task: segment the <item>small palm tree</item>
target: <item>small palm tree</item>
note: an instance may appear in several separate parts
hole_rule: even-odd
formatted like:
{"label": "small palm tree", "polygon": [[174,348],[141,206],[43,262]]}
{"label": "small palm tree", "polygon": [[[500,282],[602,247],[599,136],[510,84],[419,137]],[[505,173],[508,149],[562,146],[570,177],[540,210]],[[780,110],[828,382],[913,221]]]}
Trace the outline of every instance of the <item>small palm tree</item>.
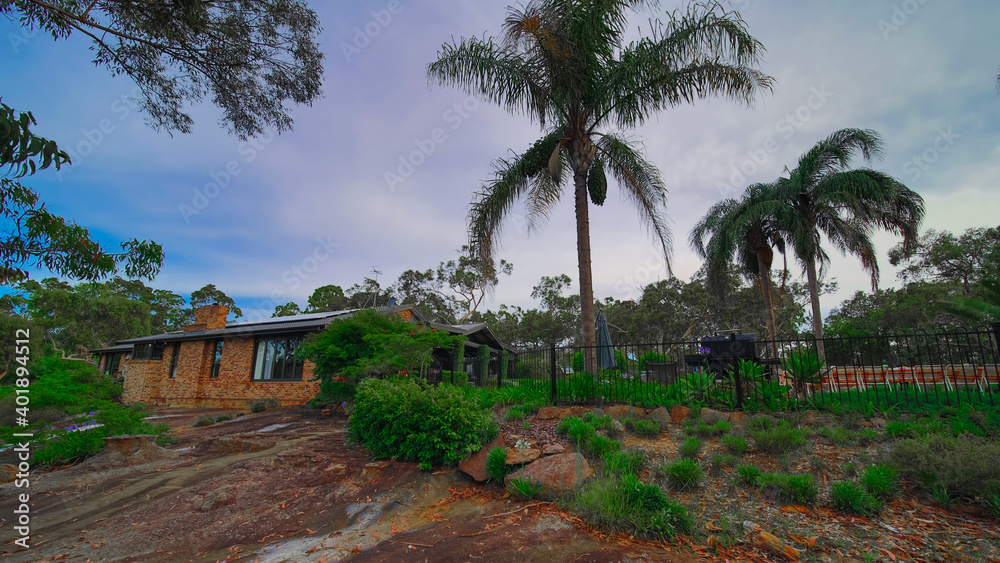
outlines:
{"label": "small palm tree", "polygon": [[656,111],[716,95],[751,104],[760,90],[770,90],[772,79],[754,68],[764,47],[746,31],[745,22],[735,13],[725,11],[717,4],[694,4],[685,12],[676,12],[648,38],[623,46],[627,11],[646,4],[643,0],[530,0],[522,7],[509,9],[502,40],[468,38],[443,46],[437,60],[428,66],[429,77],[440,84],[456,86],[515,112],[523,112],[539,122],[546,134],[524,153],[496,162],[495,175],[476,196],[469,214],[469,243],[487,271],[499,242],[502,226],[516,201],[526,199],[529,212],[529,228],[548,215],[561,196],[568,175],[575,203],[583,340],[588,350],[586,369],[594,371],[595,324],[589,225],[589,204],[602,205],[606,196],[608,172],[612,175],[662,248],[669,270],[670,234],[665,215],[666,190],[658,171],[617,131],[641,125]]}
{"label": "small palm tree", "polygon": [[904,248],[916,242],[920,223],[924,214],[924,203],[920,196],[889,175],[870,169],[849,169],[850,160],[859,152],[866,161],[881,156],[883,142],[874,130],[841,129],[818,143],[802,156],[788,178],[782,178],[775,182],[775,198],[784,205],[777,215],[787,243],[805,271],[811,300],[813,323],[820,359],[823,359],[823,327],[819,299],[817,263],[821,268],[829,263],[829,257],[821,246],[823,236],[842,253],[856,255],[860,260],[863,268],[870,273],[873,290],[877,289],[879,270],[875,249],[871,237],[874,228],[902,235]]}
{"label": "small palm tree", "polygon": [[707,278],[710,289],[718,293],[731,265],[735,262],[742,273],[757,284],[764,300],[766,310],[767,340],[774,340],[776,336],[774,293],[771,272],[775,249],[784,254],[785,245],[776,215],[781,204],[775,200],[774,186],[767,184],[755,184],[748,187],[741,200],[727,199],[717,204],[696,224],[690,236],[691,247],[707,262]]}
{"label": "small palm tree", "polygon": [[979,283],[981,289],[979,298],[963,296],[954,297],[946,304],[946,308],[954,314],[975,322],[1000,323],[1000,280],[988,279],[982,279]]}

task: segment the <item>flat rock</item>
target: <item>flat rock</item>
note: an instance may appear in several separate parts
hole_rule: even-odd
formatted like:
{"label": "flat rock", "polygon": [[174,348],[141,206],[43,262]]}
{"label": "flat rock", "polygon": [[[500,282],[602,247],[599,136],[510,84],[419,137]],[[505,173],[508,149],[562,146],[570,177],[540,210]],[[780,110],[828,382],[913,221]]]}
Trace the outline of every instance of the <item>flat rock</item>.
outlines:
{"label": "flat rock", "polygon": [[537,419],[545,420],[556,419],[560,419],[570,416],[582,416],[584,413],[592,411],[587,407],[578,406],[565,408],[559,407],[541,407],[536,415]]}
{"label": "flat rock", "polygon": [[675,405],[672,409],[669,416],[669,422],[676,424],[680,424],[690,416],[690,409],[687,407],[679,405]]}
{"label": "flat rock", "polygon": [[701,408],[700,415],[701,420],[708,424],[713,424],[719,421],[728,421],[729,415],[726,413],[707,408]]}
{"label": "flat rock", "polygon": [[648,412],[645,418],[659,423],[663,428],[670,423],[670,415],[666,408],[661,406]]}
{"label": "flat rock", "polygon": [[560,444],[549,444],[544,447],[542,451],[543,455],[547,456],[565,453],[565,447]]}
{"label": "flat rock", "polygon": [[543,487],[541,494],[546,496],[570,493],[580,486],[587,479],[593,476],[595,472],[582,455],[578,453],[565,453],[544,457],[505,477],[504,483],[506,488],[511,488],[511,479],[529,479],[534,482],[541,483]]}
{"label": "flat rock", "polygon": [[0,464],[0,483],[7,483],[13,481],[16,477],[17,472],[17,467],[13,465],[9,464]]}
{"label": "flat rock", "polygon": [[603,409],[604,413],[610,415],[615,419],[619,419],[627,417],[641,417],[645,415],[644,409],[633,407],[629,405],[611,405],[613,406],[608,406]]}
{"label": "flat rock", "polygon": [[744,425],[747,415],[743,412],[738,411],[729,413],[729,420],[732,424],[741,426]]}
{"label": "flat rock", "polygon": [[486,467],[486,463],[489,451],[495,447],[501,447],[504,445],[502,435],[498,437],[478,451],[468,456],[459,463],[459,469],[477,481],[485,481],[489,478]]}
{"label": "flat rock", "polygon": [[508,447],[507,449],[506,465],[514,465],[528,463],[535,461],[541,456],[541,450],[534,448],[529,448],[521,449]]}

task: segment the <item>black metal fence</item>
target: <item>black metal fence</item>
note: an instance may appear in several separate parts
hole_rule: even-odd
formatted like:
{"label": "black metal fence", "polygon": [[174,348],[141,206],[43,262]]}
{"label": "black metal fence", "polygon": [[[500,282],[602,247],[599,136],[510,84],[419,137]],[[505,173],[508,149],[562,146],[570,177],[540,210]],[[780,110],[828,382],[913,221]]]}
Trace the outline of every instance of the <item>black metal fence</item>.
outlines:
{"label": "black metal fence", "polygon": [[652,406],[682,402],[742,410],[779,409],[795,404],[806,404],[820,408],[843,404],[917,407],[921,405],[1000,404],[1000,348],[1000,322],[990,328],[964,332],[928,332],[826,337],[818,347],[815,339],[783,339],[772,341],[755,341],[735,336],[686,342],[624,344],[614,345],[616,366],[598,370],[587,356],[597,357],[596,349],[551,346],[490,357],[488,368],[475,367],[484,376],[469,379],[480,386],[527,386],[543,393],[554,403],[627,403]]}

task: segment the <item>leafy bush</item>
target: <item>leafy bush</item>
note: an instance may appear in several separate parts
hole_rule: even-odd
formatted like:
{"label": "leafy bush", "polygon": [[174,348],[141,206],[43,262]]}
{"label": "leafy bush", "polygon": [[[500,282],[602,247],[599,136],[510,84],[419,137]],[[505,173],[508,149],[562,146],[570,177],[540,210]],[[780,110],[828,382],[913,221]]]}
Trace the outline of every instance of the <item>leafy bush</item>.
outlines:
{"label": "leafy bush", "polygon": [[880,499],[887,499],[895,495],[898,489],[898,473],[893,467],[886,465],[875,465],[867,467],[861,478],[861,483],[867,492]]}
{"label": "leafy bush", "polygon": [[645,539],[670,540],[677,534],[692,531],[694,522],[682,505],[671,499],[657,486],[642,483],[632,474],[619,479],[611,476],[589,480],[566,505],[578,514],[589,524],[612,533],[622,531]]}
{"label": "leafy bush", "polygon": [[320,389],[318,393],[308,404],[310,408],[322,408],[352,400],[356,391],[356,385],[343,377],[331,377],[320,379]]}
{"label": "leafy bush", "polygon": [[759,486],[763,473],[761,469],[754,465],[750,464],[742,464],[737,466],[735,479],[738,484],[753,487]]}
{"label": "leafy bush", "polygon": [[684,489],[696,487],[700,482],[704,475],[704,471],[695,459],[685,458],[672,463],[668,463],[658,468],[657,472],[666,478],[667,482],[673,487],[677,489]]}
{"label": "leafy bush", "polygon": [[853,441],[854,435],[850,430],[840,427],[821,427],[817,432],[828,439],[834,444],[840,446],[846,445]]}
{"label": "leafy bush", "polygon": [[957,495],[971,498],[980,496],[983,491],[1000,484],[1000,443],[968,434],[955,437],[931,434],[921,438],[897,440],[889,446],[883,461],[898,470],[906,478],[921,483],[928,491],[938,488],[945,490],[952,496]]}
{"label": "leafy bush", "polygon": [[872,515],[876,514],[881,510],[883,505],[882,501],[872,495],[861,487],[854,483],[849,481],[840,481],[833,484],[831,491],[831,501],[834,507],[840,510],[851,513]]}
{"label": "leafy bush", "polygon": [[268,399],[260,399],[247,401],[248,408],[253,413],[259,413],[279,408],[280,406],[280,402],[272,398]]}
{"label": "leafy bush", "polygon": [[653,351],[649,351],[639,356],[638,361],[638,370],[641,372],[646,371],[648,362],[669,362],[670,358],[664,354]]}
{"label": "leafy bush", "polygon": [[595,428],[578,417],[573,416],[569,416],[562,419],[555,430],[557,434],[561,434],[565,435],[571,440],[580,444],[585,444],[591,437],[595,435]]}
{"label": "leafy bush", "polygon": [[818,495],[818,489],[812,474],[789,474],[777,472],[762,474],[757,481],[764,491],[775,495],[784,501],[805,504],[811,504],[815,502]]}
{"label": "leafy bush", "polygon": [[606,454],[603,461],[603,466],[606,472],[613,475],[633,475],[637,473],[642,466],[645,460],[645,456],[643,452],[639,451],[619,451]]}
{"label": "leafy bush", "polygon": [[48,437],[34,453],[34,462],[41,464],[74,462],[101,451],[104,446],[103,437],[132,434],[151,434],[159,436],[158,442],[171,431],[166,424],[152,424],[145,419],[149,414],[136,411],[115,403],[106,403],[101,410],[96,412],[94,421],[102,426],[93,429],[71,432],[59,430],[36,435],[36,439],[43,436]]}
{"label": "leafy bush", "polygon": [[214,418],[215,422],[219,422],[231,420],[233,419],[233,415],[229,414],[221,414]]}
{"label": "leafy bush", "polygon": [[729,452],[736,456],[743,456],[750,448],[749,444],[745,438],[741,436],[726,435],[721,437],[720,436],[720,441],[726,448]]}
{"label": "leafy bush", "polygon": [[680,456],[686,458],[695,458],[702,447],[703,444],[701,440],[693,436],[685,439],[679,449]]}
{"label": "leafy bush", "polygon": [[730,422],[722,420],[716,421],[713,425],[700,420],[696,422],[692,421],[689,425],[685,427],[687,432],[704,438],[718,436],[725,434],[733,428]]}
{"label": "leafy bush", "polygon": [[469,373],[465,371],[454,371],[442,370],[442,382],[452,385],[461,387],[468,385],[469,377]]}
{"label": "leafy bush", "polygon": [[618,452],[623,448],[621,443],[607,437],[598,435],[594,435],[589,438],[585,445],[587,451],[595,458],[602,459],[611,453]]}
{"label": "leafy bush", "polygon": [[657,421],[641,419],[633,417],[625,417],[621,421],[625,428],[636,435],[644,437],[656,437],[660,435],[663,430],[660,424]]}
{"label": "leafy bush", "polygon": [[215,419],[209,416],[205,416],[198,419],[193,425],[193,427],[200,427],[215,424]]}
{"label": "leafy bush", "polygon": [[909,421],[890,421],[885,428],[885,437],[888,439],[893,439],[916,438],[919,436],[918,427]]}
{"label": "leafy bush", "polygon": [[773,424],[769,419],[763,418],[750,419],[752,420],[766,421],[766,424],[762,422],[751,428],[748,422],[747,431],[748,435],[753,439],[757,448],[763,452],[770,453],[785,453],[806,443],[805,431],[800,428],[794,428],[786,421],[781,421]]}
{"label": "leafy bush", "polygon": [[494,439],[499,431],[498,424],[488,411],[468,402],[459,388],[448,386],[433,387],[418,379],[406,378],[392,378],[387,380],[367,379],[358,384],[353,415],[349,419],[348,432],[351,439],[366,446],[375,457],[417,461],[426,467],[431,464],[454,464],[477,447]]}
{"label": "leafy bush", "polygon": [[540,483],[533,482],[530,478],[527,477],[523,478],[512,478],[510,482],[511,488],[507,489],[512,493],[516,493],[526,498],[532,498],[542,491],[543,485]]}
{"label": "leafy bush", "polygon": [[719,474],[724,466],[729,465],[734,465],[736,460],[736,456],[730,454],[713,453],[710,459],[710,471],[715,475]]}

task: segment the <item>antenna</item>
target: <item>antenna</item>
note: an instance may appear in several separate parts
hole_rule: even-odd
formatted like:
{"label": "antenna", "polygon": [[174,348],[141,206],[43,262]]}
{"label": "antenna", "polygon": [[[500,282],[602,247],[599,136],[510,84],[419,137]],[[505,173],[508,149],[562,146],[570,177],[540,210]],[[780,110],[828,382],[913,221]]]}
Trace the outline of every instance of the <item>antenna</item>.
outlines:
{"label": "antenna", "polygon": [[[370,273],[375,277],[373,278],[366,278],[366,281],[371,282],[369,286],[373,286],[372,297],[372,306],[373,308],[377,306],[377,298],[379,289],[378,280],[378,276],[383,274],[378,268],[377,266],[372,266],[372,269]],[[367,305],[367,298],[364,304]]]}

